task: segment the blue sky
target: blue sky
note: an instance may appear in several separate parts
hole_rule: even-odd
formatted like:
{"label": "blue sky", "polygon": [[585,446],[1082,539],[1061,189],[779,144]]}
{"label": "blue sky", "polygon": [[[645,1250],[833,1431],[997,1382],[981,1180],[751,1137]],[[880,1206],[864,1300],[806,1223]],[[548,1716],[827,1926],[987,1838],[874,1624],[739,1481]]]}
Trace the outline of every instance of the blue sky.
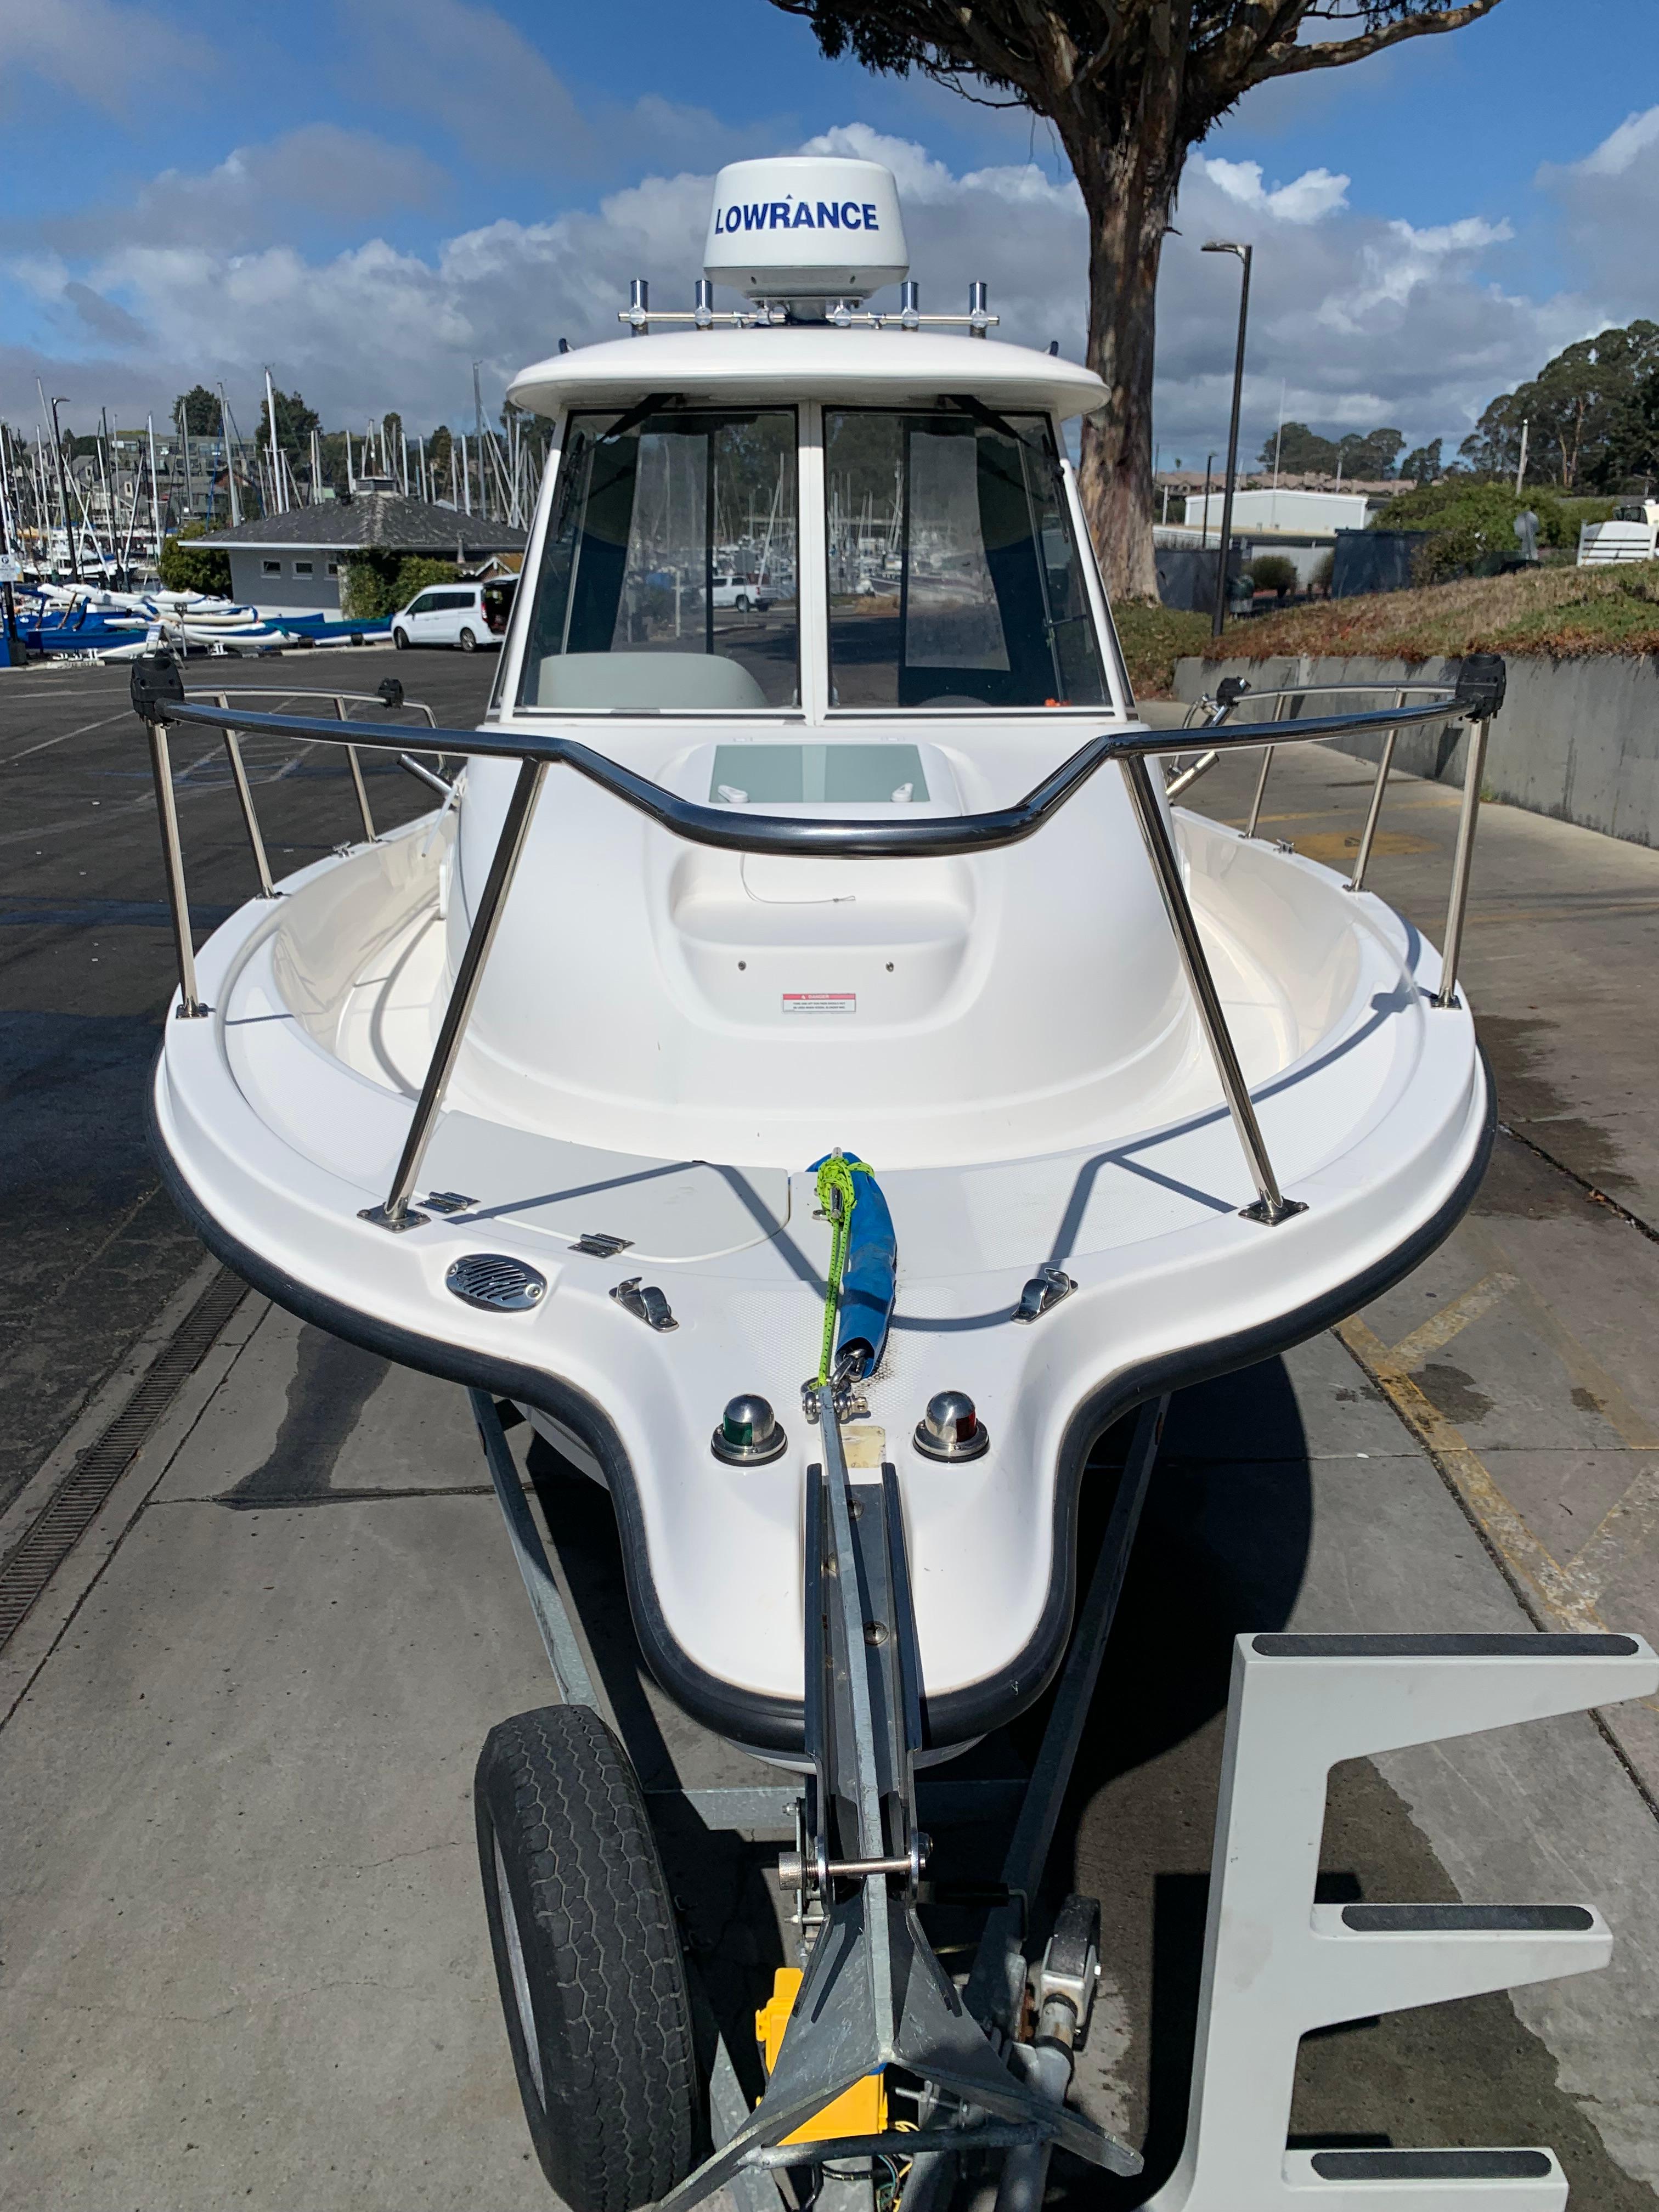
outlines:
{"label": "blue sky", "polygon": [[[263,363],[338,424],[397,406],[412,428],[463,418],[475,356],[492,400],[523,360],[615,332],[613,305],[638,271],[664,301],[690,294],[713,169],[724,159],[795,148],[815,137],[891,161],[904,195],[915,272],[933,300],[986,276],[1009,336],[1082,350],[1083,228],[1064,162],[1044,125],[978,108],[922,80],[885,80],[820,58],[807,27],[757,0],[482,5],[453,0],[289,0],[277,9],[121,0],[0,0],[0,106],[9,217],[0,234],[0,413],[32,425],[38,374],[84,415],[102,404],[129,423],[192,380],[226,381],[238,414],[251,416]],[[1386,422],[1455,444],[1480,406],[1575,336],[1659,308],[1659,9],[1647,0],[1504,0],[1476,27],[1252,94],[1191,161],[1161,286],[1158,433],[1165,457],[1197,458],[1224,430],[1233,279],[1196,246],[1216,231],[1255,240],[1258,277],[1245,430],[1253,450],[1280,406],[1328,431]]]}

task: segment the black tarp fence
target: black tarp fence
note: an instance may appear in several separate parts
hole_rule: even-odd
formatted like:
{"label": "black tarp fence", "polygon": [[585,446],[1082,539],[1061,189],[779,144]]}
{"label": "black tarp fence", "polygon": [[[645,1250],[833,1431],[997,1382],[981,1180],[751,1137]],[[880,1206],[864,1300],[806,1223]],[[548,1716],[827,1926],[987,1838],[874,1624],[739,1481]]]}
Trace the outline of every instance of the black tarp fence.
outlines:
{"label": "black tarp fence", "polygon": [[1428,541],[1429,532],[1340,530],[1336,532],[1331,596],[1335,599],[1411,588],[1413,582],[1412,566],[1417,550]]}
{"label": "black tarp fence", "polygon": [[[1219,547],[1172,546],[1154,548],[1160,602],[1164,607],[1179,611],[1210,612],[1214,604]],[[1228,567],[1229,579],[1236,578],[1246,564],[1243,548],[1236,540],[1231,548]]]}

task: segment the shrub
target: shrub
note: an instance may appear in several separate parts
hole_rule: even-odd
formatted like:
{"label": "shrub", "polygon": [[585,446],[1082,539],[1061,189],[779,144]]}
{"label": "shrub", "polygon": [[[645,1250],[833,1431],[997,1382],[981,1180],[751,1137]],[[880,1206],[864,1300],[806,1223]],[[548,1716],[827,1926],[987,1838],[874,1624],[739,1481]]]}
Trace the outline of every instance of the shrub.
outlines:
{"label": "shrub", "polygon": [[1269,553],[1255,556],[1250,564],[1256,590],[1272,590],[1282,602],[1297,586],[1299,578],[1294,562],[1286,556]]}
{"label": "shrub", "polygon": [[1443,582],[1463,574],[1494,574],[1519,551],[1513,521],[1526,508],[1537,514],[1540,544],[1565,548],[1577,544],[1577,520],[1552,493],[1527,488],[1518,497],[1510,485],[1449,476],[1392,499],[1368,526],[1389,530],[1426,531],[1431,534],[1413,557],[1413,579],[1420,585]]}
{"label": "shrub", "polygon": [[342,615],[349,619],[382,620],[398,611],[424,587],[454,582],[460,573],[453,562],[373,548],[349,555],[344,565],[341,601]]}
{"label": "shrub", "polygon": [[200,548],[189,542],[206,535],[209,526],[200,520],[185,520],[178,532],[166,536],[157,564],[161,583],[168,590],[228,597],[232,590],[229,556],[224,550]]}
{"label": "shrub", "polygon": [[1330,550],[1322,554],[1315,566],[1310,579],[1310,590],[1328,596],[1334,586],[1334,550]]}

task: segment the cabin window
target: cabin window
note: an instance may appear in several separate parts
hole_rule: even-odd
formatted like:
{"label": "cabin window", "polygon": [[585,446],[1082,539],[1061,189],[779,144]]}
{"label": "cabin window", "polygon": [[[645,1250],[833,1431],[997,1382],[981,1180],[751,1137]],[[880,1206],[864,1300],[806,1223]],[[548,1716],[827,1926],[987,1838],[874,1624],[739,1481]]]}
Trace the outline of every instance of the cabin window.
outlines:
{"label": "cabin window", "polygon": [[265,559],[261,563],[262,574],[265,575],[279,575],[283,573],[280,560]]}
{"label": "cabin window", "polygon": [[830,704],[848,708],[1009,708],[1106,703],[1109,696],[1048,418],[951,405],[921,412],[825,410]]}
{"label": "cabin window", "polygon": [[294,572],[296,576],[311,576],[313,573],[313,563],[309,561],[302,561],[295,560],[294,566]]}
{"label": "cabin window", "polygon": [[[793,410],[686,410],[574,414],[568,427],[526,641],[520,703],[530,707],[609,709],[619,713],[774,709],[799,703],[796,567],[796,427]],[[753,580],[716,591],[718,577]]]}

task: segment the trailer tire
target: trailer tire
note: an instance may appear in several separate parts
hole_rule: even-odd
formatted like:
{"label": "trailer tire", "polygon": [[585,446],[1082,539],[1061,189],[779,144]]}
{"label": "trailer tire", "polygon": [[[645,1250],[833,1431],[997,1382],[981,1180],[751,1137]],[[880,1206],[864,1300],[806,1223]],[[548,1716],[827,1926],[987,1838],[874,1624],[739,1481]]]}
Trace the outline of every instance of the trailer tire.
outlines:
{"label": "trailer tire", "polygon": [[594,1712],[583,1707],[551,1707],[516,1716],[491,1729],[477,1763],[474,1794],[480,1865],[500,1994],[526,2118],[545,2178],[572,2212],[629,2212],[662,2196],[691,2170],[700,2140],[699,2081],[689,1992],[673,1908],[638,1783],[621,1743]]}

